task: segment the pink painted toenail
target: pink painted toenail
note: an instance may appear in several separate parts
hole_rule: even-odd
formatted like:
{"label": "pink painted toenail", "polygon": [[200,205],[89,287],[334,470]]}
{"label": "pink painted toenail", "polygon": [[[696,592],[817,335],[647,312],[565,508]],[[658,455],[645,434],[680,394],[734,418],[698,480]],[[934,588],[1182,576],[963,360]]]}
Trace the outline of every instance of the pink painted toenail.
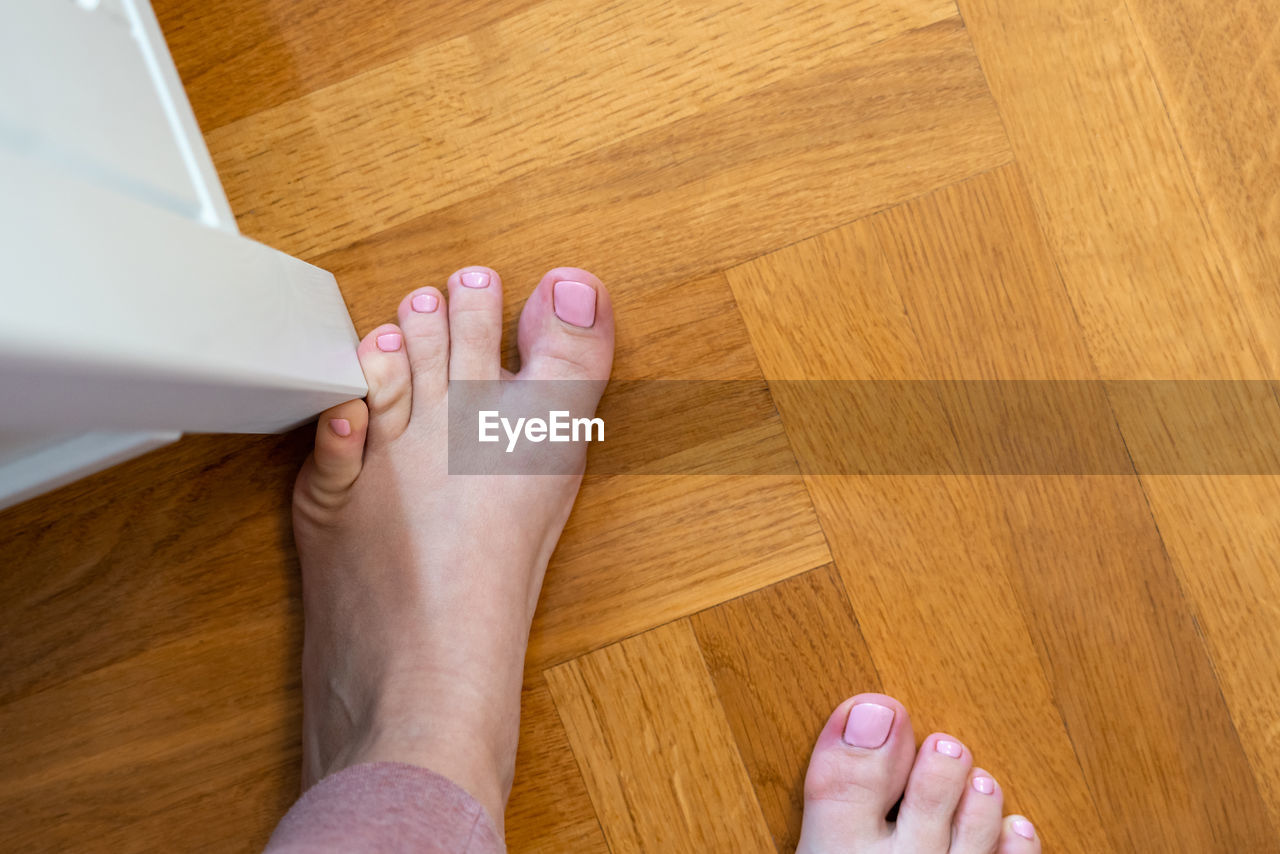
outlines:
{"label": "pink painted toenail", "polygon": [[377,337],[376,344],[379,350],[386,352],[394,352],[400,349],[402,341],[402,337],[400,333],[385,333]]}
{"label": "pink painted toenail", "polygon": [[893,709],[874,703],[859,703],[851,708],[843,735],[843,741],[852,746],[867,749],[877,749],[884,744],[892,727],[895,714]]}
{"label": "pink painted toenail", "polygon": [[958,758],[962,755],[963,749],[961,745],[953,741],[939,740],[935,744],[935,750],[940,753],[949,757]]}
{"label": "pink painted toenail", "polygon": [[990,796],[994,791],[995,786],[993,778],[982,776],[975,776],[972,781],[973,788],[980,793]]}
{"label": "pink painted toenail", "polygon": [[332,419],[328,422],[331,430],[339,437],[348,437],[351,433],[351,429],[350,422],[346,419]]}
{"label": "pink painted toenail", "polygon": [[434,312],[437,308],[439,304],[439,299],[434,293],[422,293],[413,297],[411,301],[411,306],[414,311],[420,313],[427,313]]}
{"label": "pink painted toenail", "polygon": [[1027,839],[1035,839],[1035,829],[1031,822],[1025,819],[1019,818],[1011,821],[1011,829],[1018,835]]}
{"label": "pink painted toenail", "polygon": [[577,327],[590,328],[594,323],[596,307],[596,291],[591,285],[576,281],[564,280],[555,283],[553,290],[553,305],[555,314],[563,321]]}
{"label": "pink painted toenail", "polygon": [[460,274],[460,282],[466,287],[476,289],[481,289],[487,287],[490,282],[490,277],[488,273],[480,271],[471,271]]}

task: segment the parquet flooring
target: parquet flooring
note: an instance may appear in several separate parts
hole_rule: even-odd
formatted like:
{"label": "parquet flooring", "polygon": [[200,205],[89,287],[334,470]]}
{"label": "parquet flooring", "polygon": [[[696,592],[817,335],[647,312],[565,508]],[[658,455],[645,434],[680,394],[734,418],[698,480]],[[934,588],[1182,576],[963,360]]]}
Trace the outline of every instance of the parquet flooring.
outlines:
{"label": "parquet flooring", "polygon": [[[155,6],[243,232],[335,272],[360,332],[391,318],[401,293],[470,262],[495,266],[515,298],[555,264],[584,265],[610,284],[618,317],[617,378],[770,381],[771,405],[738,438],[787,457],[779,474],[590,475],[551,565],[530,641],[517,778],[506,822],[512,852],[740,852],[795,849],[807,750],[833,705],[856,691],[887,690],[909,705],[919,734],[942,728],[963,737],[1054,852],[1280,852],[1280,475],[1150,471],[1143,453],[1189,416],[1153,416],[1151,398],[1098,392],[1113,445],[1072,449],[1085,470],[1037,473],[1035,446],[998,447],[932,390],[862,423],[812,389],[828,381],[1065,382],[1273,379],[1280,364],[1277,226],[1280,2],[1173,0],[846,0],[589,3],[582,0],[423,0],[301,5],[290,0],[155,0]],[[297,791],[301,617],[287,494],[309,439],[306,430],[270,437],[196,436],[0,514],[0,849],[19,851],[258,851]],[[859,427],[879,430],[880,468],[832,473],[821,462]],[[1250,428],[1267,434],[1280,405],[1261,387]],[[1064,423],[1096,424],[1098,411],[1062,406]],[[998,453],[1032,471],[983,468]],[[708,442],[677,461],[723,450]]]}

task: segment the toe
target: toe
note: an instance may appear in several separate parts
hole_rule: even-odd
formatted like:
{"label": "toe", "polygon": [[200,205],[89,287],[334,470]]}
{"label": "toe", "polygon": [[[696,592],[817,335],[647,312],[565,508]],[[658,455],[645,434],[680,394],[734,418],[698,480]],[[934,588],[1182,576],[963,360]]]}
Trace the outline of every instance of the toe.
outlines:
{"label": "toe", "polygon": [[369,416],[368,441],[371,447],[394,439],[402,434],[409,421],[411,403],[410,370],[402,331],[394,324],[384,324],[371,331],[358,345],[357,354],[369,388],[367,399]]}
{"label": "toe", "polygon": [[333,508],[339,505],[360,473],[368,418],[365,402],[361,400],[351,400],[325,411],[318,417],[314,451],[300,473],[297,484],[295,505],[304,510]]}
{"label": "toe", "polygon": [[448,360],[449,378],[459,380],[498,380],[501,374],[502,284],[496,272],[487,267],[472,266],[463,268],[450,275],[448,282],[449,293],[448,308],[450,350]]}
{"label": "toe", "polygon": [[614,343],[614,324],[610,295],[599,279],[587,271],[578,268],[562,267],[551,270],[545,275],[525,305],[520,318],[518,340],[522,366],[520,379],[582,380],[605,381],[610,374]]}
{"label": "toe", "polygon": [[982,769],[975,768],[971,772],[955,814],[952,832],[951,854],[992,854],[1000,837],[1003,793],[992,775]]}
{"label": "toe", "polygon": [[423,287],[409,293],[399,305],[398,316],[412,375],[412,390],[415,407],[434,399],[438,400],[447,388],[449,332],[445,302],[437,288]]}
{"label": "toe", "polygon": [[1021,815],[1012,815],[1005,818],[1000,836],[998,854],[1041,854],[1041,842],[1037,832],[1031,822]]}
{"label": "toe", "polygon": [[914,737],[909,716],[899,701],[881,694],[860,694],[842,703],[829,718],[815,746],[805,780],[805,807],[799,851],[806,852],[836,851],[866,845],[886,837],[891,832],[885,816],[904,791],[914,754]]}
{"label": "toe", "polygon": [[934,733],[925,739],[919,750],[912,768],[898,816],[896,832],[908,851],[946,851],[950,843],[953,819],[972,766],[972,755],[959,740],[946,734]]}

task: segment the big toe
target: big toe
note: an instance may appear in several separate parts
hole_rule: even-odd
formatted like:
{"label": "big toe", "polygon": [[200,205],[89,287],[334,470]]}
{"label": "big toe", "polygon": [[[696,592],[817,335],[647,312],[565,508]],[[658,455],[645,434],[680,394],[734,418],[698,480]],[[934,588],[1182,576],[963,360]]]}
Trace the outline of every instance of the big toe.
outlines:
{"label": "big toe", "polygon": [[805,780],[805,805],[799,852],[818,853],[860,849],[888,836],[892,829],[885,818],[906,787],[915,751],[911,721],[904,707],[896,700],[883,694],[860,694],[845,701],[830,716],[815,745]]}
{"label": "big toe", "polygon": [[611,371],[614,343],[614,322],[610,297],[602,282],[590,272],[578,268],[562,267],[548,271],[523,307],[519,323],[518,340],[522,365],[519,379],[596,381],[603,386]]}

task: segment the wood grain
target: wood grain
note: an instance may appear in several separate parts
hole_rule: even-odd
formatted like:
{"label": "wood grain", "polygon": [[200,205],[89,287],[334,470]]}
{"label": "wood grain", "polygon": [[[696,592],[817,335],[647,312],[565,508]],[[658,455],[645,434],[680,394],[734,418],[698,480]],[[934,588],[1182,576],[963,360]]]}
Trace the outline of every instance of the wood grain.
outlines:
{"label": "wood grain", "polygon": [[1270,813],[1272,827],[1280,827],[1280,731],[1275,724],[1275,709],[1280,706],[1280,664],[1274,652],[1280,645],[1280,571],[1276,571],[1280,553],[1280,484],[1274,476],[1246,475],[1217,477],[1186,475],[1144,478],[1143,486],[1169,555],[1193,607],[1193,618],[1213,657],[1216,676]]}
{"label": "wood grain", "polygon": [[135,852],[167,850],[260,851],[276,822],[298,794],[301,710],[298,700],[298,636],[274,619],[211,623],[182,637],[0,707],[0,728],[5,734],[5,775],[0,784],[0,813],[5,817],[3,837],[8,850]]}
{"label": "wood grain", "polygon": [[800,476],[705,476],[665,477],[627,476],[588,478],[550,566],[531,633],[526,675],[593,649],[829,562],[829,552]]}
{"label": "wood grain", "polygon": [[576,755],[583,761],[585,778],[612,852],[763,852],[775,850],[767,826],[753,795],[750,780],[734,747],[733,737],[688,621],[678,621],[548,670],[546,678]]}
{"label": "wood grain", "polygon": [[505,838],[508,850],[514,854],[556,854],[563,851],[608,854],[609,850],[550,692],[545,683],[523,690],[521,706],[521,727],[514,782],[505,817]]}
{"label": "wood grain", "polygon": [[777,849],[793,852],[799,839],[802,814],[804,777],[812,746],[833,708],[851,694],[879,690],[879,679],[835,567],[827,566],[729,601],[692,616],[691,623]]}
{"label": "wood grain", "polygon": [[215,4],[196,2],[156,2],[156,11],[201,128],[207,133],[227,124],[455,38],[481,33],[496,21],[536,4],[536,0],[374,0],[356,5],[343,4],[303,6],[284,0],[222,0]]}
{"label": "wood grain", "polygon": [[[507,820],[512,851],[788,850],[797,836],[799,782],[816,728],[844,695],[879,686],[907,702],[919,733],[945,728],[964,740],[1055,851],[1277,851],[1280,814],[1277,525],[1275,476],[973,476],[973,461],[1054,462],[1011,428],[1043,421],[1050,436],[1114,418],[1115,429],[1067,450],[1090,471],[1194,466],[1162,445],[1174,434],[1224,435],[1209,463],[1280,465],[1245,453],[1280,430],[1280,410],[1259,387],[1218,387],[1203,401],[1160,391],[1053,399],[1041,382],[1272,377],[1280,352],[1275,145],[1275,10],[1267,4],[1194,0],[847,0],[588,3],[583,0],[415,0],[306,6],[284,0],[156,0],[159,15],[245,232],[335,271],[360,331],[390,319],[403,292],[480,261],[504,273],[509,330],[531,285],[554,264],[586,265],[609,282],[618,318],[617,378],[770,382],[772,398],[748,397],[728,436],[673,448],[654,437],[646,461],[682,472],[720,454],[759,454],[805,476],[590,476],[551,565],[531,636],[517,777]],[[258,850],[297,791],[299,594],[287,515],[289,486],[310,440],[305,430],[281,437],[195,437],[0,514],[0,734],[0,839],[22,851]],[[875,392],[840,403],[779,380],[889,382],[909,391],[882,412]],[[953,396],[919,379],[1021,383],[1026,397]],[[846,460],[891,473],[862,477],[821,474],[833,448]]]}
{"label": "wood grain", "polygon": [[1241,309],[1242,303],[1230,262],[1205,213],[1140,42],[1125,9],[1108,0],[1030,0],[1013,4],[999,0],[959,0],[958,4],[1030,188],[1039,221],[1056,258],[1091,353],[1103,378],[1253,378],[1267,376],[1263,353]]}
{"label": "wood grain", "polygon": [[[588,0],[550,0],[492,21],[479,36],[461,35],[207,133],[209,147],[244,232],[284,250],[306,256],[341,246],[435,210],[476,197],[506,180],[548,169],[621,140],[662,129],[788,79],[857,62],[864,49],[894,35],[955,16],[947,0],[903,0],[888,4],[875,0],[817,0],[799,5],[779,0],[746,4],[733,0],[690,5],[662,0],[601,8]],[[284,193],[277,178],[286,167],[295,176]]]}
{"label": "wood grain", "polygon": [[1169,2],[1133,0],[1127,6],[1207,216],[1232,265],[1243,306],[1253,320],[1253,330],[1273,369],[1280,364],[1280,297],[1274,287],[1280,268],[1280,168],[1277,162],[1278,119],[1273,107],[1280,95],[1280,67],[1276,59],[1277,9],[1273,4],[1234,0],[1224,3],[1184,0]]}

